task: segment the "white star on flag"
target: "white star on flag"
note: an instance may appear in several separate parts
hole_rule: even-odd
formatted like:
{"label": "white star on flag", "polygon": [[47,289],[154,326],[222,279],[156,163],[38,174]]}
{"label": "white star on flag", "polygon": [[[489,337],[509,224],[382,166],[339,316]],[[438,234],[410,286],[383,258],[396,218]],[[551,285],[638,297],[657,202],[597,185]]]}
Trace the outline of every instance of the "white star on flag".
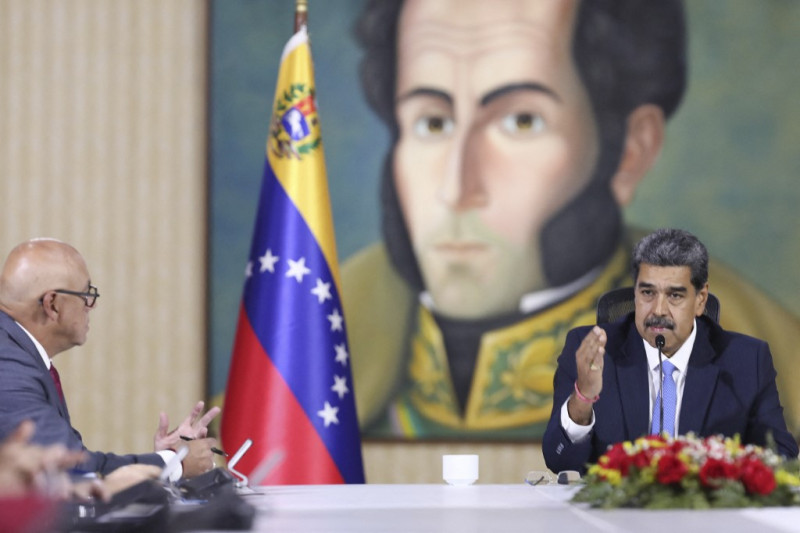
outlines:
{"label": "white star on flag", "polygon": [[346,347],[344,343],[335,346],[336,354],[335,361],[341,363],[344,367],[347,363],[348,359],[348,353]]}
{"label": "white star on flag", "polygon": [[317,297],[320,304],[327,300],[332,298],[330,291],[330,283],[324,283],[319,277],[316,282],[316,287],[310,291]]}
{"label": "white star on flag", "polygon": [[339,313],[338,309],[334,309],[332,314],[327,315],[328,320],[331,322],[331,331],[343,331],[343,316]]}
{"label": "white star on flag", "polygon": [[331,390],[337,393],[340,400],[343,399],[344,395],[348,393],[349,389],[346,383],[346,377],[341,377],[334,374],[334,384],[331,388]]}
{"label": "white star on flag", "polygon": [[247,264],[245,272],[246,277],[248,278],[252,276],[253,265],[252,261],[251,261],[247,263]]}
{"label": "white star on flag", "polygon": [[317,411],[317,415],[324,419],[324,426],[327,428],[331,423],[338,424],[338,407],[332,407],[326,400],[323,410]]}
{"label": "white star on flag", "polygon": [[260,272],[262,273],[266,271],[273,273],[275,272],[274,266],[277,261],[278,263],[279,257],[272,254],[271,249],[267,249],[264,255],[259,257],[260,264]]}
{"label": "white star on flag", "polygon": [[302,282],[303,277],[311,272],[305,265],[305,257],[301,257],[299,260],[295,261],[288,259],[289,267],[285,277],[294,277],[298,283]]}

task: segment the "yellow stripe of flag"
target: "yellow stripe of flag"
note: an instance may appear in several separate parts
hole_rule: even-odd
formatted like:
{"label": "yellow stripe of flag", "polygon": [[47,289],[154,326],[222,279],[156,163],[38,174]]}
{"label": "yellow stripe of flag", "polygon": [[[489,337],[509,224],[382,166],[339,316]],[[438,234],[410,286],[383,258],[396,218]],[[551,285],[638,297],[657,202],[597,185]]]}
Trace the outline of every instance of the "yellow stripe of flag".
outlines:
{"label": "yellow stripe of flag", "polygon": [[320,246],[333,274],[337,290],[341,291],[336,250],[319,117],[317,107],[312,59],[306,28],[301,28],[287,44],[282,57],[266,150],[269,162],[279,181],[307,223]]}

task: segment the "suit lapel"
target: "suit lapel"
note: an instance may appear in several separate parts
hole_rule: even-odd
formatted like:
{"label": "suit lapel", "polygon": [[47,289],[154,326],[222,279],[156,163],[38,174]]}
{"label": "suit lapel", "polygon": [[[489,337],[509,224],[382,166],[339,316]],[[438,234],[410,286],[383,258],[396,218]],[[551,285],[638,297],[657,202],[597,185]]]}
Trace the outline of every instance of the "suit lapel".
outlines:
{"label": "suit lapel", "polygon": [[646,355],[642,344],[642,340],[635,328],[635,323],[631,322],[625,340],[619,348],[620,352],[616,367],[620,399],[621,400],[625,426],[626,438],[632,440],[648,433],[649,407],[649,378]]}
{"label": "suit lapel", "polygon": [[70,420],[68,410],[64,402],[61,402],[55,384],[45,363],[34,344],[24,330],[8,315],[0,310],[0,326],[7,331],[11,339],[20,346],[20,348],[33,358],[37,367],[42,372],[42,381],[47,390],[51,405],[57,408],[60,414],[69,422]]}
{"label": "suit lapel", "polygon": [[680,411],[679,430],[682,435],[691,432],[702,434],[703,425],[716,385],[720,368],[713,364],[715,353],[709,339],[708,327],[700,317],[696,322],[698,329],[689,362]]}

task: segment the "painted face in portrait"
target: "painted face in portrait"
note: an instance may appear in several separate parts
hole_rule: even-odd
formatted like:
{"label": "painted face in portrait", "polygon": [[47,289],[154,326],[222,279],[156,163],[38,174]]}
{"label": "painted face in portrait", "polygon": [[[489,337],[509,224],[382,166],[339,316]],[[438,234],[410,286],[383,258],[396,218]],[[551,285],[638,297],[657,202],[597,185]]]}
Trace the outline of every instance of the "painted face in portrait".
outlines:
{"label": "painted face in portrait", "polygon": [[530,2],[523,0],[495,2],[452,0],[432,2],[409,0],[403,10],[399,29],[396,115],[400,134],[394,155],[395,186],[423,279],[439,313],[458,318],[472,318],[516,311],[522,294],[547,287],[543,271],[539,238],[544,224],[587,187],[598,158],[598,136],[589,99],[570,53],[576,2]]}
{"label": "painted face in portrait", "polygon": [[691,334],[695,317],[699,316],[704,312],[708,291],[707,283],[699,292],[691,283],[691,269],[687,266],[672,266],[664,267],[642,264],[635,285],[635,321],[638,332],[651,345],[655,347],[655,337],[662,334],[665,339],[664,354],[669,357],[677,351]]}

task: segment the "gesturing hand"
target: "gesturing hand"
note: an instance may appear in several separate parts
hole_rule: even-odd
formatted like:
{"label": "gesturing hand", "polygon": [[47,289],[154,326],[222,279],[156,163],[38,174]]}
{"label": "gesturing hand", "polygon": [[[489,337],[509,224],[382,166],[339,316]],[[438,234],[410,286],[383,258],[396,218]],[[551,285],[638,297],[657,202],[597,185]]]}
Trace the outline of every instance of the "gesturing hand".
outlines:
{"label": "gesturing hand", "polygon": [[602,379],[605,348],[607,340],[606,331],[596,325],[584,338],[575,354],[577,371],[577,379],[575,383],[576,390],[570,397],[568,404],[568,414],[573,421],[582,425],[587,425],[591,422],[593,411],[592,407],[593,399],[600,394],[603,384]]}
{"label": "gesturing hand", "polygon": [[159,417],[159,425],[154,437],[154,447],[155,451],[170,449],[176,449],[182,444],[181,436],[188,437],[194,439],[201,439],[206,437],[208,431],[206,426],[221,412],[220,408],[215,406],[203,415],[204,401],[199,401],[195,406],[192,411],[182,422],[177,428],[172,431],[168,431],[169,424],[167,415],[162,412]]}
{"label": "gesturing hand", "polygon": [[577,380],[577,384],[579,389],[584,396],[591,398],[595,397],[600,394],[602,387],[602,374],[605,350],[605,345],[607,341],[606,331],[598,326],[594,326],[584,339],[576,352]]}

